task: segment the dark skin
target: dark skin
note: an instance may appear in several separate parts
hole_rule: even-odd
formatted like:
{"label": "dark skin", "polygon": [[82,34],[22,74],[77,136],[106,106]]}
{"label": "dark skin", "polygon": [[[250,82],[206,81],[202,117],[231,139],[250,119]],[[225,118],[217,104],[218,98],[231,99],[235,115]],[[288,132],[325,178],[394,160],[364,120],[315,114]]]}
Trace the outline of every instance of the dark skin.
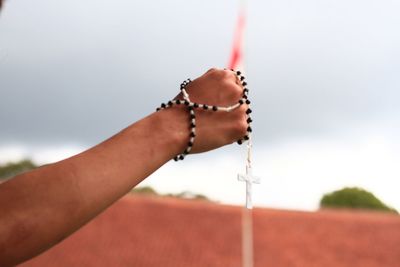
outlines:
{"label": "dark skin", "polygon": [[[58,243],[77,230],[131,190],[135,186],[186,148],[190,131],[188,123],[189,113],[182,107],[175,107],[153,113],[129,126],[110,138],[90,149],[72,157],[17,176],[0,185],[0,203],[4,203],[0,208],[0,267],[13,266],[34,257]],[[233,143],[245,135],[247,127],[246,116],[246,104],[231,112],[210,112],[199,109],[196,113],[196,139],[191,153],[206,152]],[[227,70],[211,69],[188,86],[188,91],[192,101],[220,106],[228,106],[240,100],[243,89],[234,73]]]}
{"label": "dark skin", "polygon": [[[186,148],[190,131],[188,125],[189,114],[183,107],[174,107],[146,116],[98,145],[70,158],[19,175],[0,185],[0,203],[4,203],[0,209],[0,266],[5,267],[17,265],[47,250],[70,235],[107,208],[147,177]],[[200,153],[212,150],[234,142],[246,134],[247,125],[245,112],[247,106],[243,105],[230,113],[210,112],[200,110],[196,112],[196,139],[191,153]],[[217,106],[228,106],[240,99],[243,89],[236,77],[231,71],[211,69],[190,84],[187,89],[192,101]],[[0,0],[0,10],[4,1]]]}

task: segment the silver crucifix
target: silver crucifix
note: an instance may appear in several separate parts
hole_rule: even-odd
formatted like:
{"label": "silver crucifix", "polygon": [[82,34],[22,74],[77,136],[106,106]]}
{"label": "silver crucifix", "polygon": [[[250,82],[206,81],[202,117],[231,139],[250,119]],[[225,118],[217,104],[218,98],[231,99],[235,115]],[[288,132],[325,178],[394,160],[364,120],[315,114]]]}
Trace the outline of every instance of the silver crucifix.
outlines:
{"label": "silver crucifix", "polygon": [[252,172],[252,168],[248,166],[246,166],[246,175],[238,174],[238,180],[246,182],[246,208],[248,209],[252,209],[252,185],[253,183],[258,184],[260,183],[260,178],[258,177],[253,176]]}

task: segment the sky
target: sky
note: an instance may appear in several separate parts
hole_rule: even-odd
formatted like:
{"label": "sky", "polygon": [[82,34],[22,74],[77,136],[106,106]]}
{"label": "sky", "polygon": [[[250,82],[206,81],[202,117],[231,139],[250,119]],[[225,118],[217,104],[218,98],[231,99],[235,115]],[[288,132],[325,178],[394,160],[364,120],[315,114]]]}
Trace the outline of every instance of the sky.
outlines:
{"label": "sky", "polygon": [[[375,1],[371,0],[329,1],[308,0],[298,1],[270,1],[252,0],[248,2],[245,53],[245,63],[253,108],[254,172],[263,183],[254,186],[254,201],[257,206],[291,209],[315,210],[323,193],[349,186],[359,186],[371,191],[390,206],[400,209],[399,181],[400,177],[400,74],[400,2],[393,0]],[[0,163],[29,157],[39,163],[55,162],[89,148],[150,113],[161,103],[175,96],[182,80],[199,76],[212,67],[224,67],[228,62],[240,1],[225,0],[181,1],[130,1],[126,0],[102,1],[7,0],[0,16]],[[245,148],[233,145],[206,154],[190,156],[180,163],[169,162],[143,182],[164,193],[188,190],[204,194],[221,203],[244,204],[245,185],[237,181],[236,176],[245,170]]]}

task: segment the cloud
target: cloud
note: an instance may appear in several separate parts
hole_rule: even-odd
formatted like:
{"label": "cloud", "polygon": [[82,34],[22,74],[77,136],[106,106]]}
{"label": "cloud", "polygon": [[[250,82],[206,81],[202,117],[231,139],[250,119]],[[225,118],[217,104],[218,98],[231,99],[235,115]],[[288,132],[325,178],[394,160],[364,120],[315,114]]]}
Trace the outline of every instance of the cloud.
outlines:
{"label": "cloud", "polygon": [[[211,66],[224,66],[228,56],[238,7],[229,1],[211,1],[181,6],[179,1],[159,2],[149,1],[141,2],[119,1],[111,3],[103,1],[71,1],[56,4],[49,0],[9,2],[2,16],[0,35],[0,65],[1,95],[0,104],[1,139],[5,141],[39,143],[68,141],[95,144],[150,112],[161,102],[169,99],[175,94],[180,81],[188,77],[196,77]],[[358,124],[375,118],[397,120],[400,108],[396,101],[400,96],[400,81],[396,70],[400,68],[400,34],[397,29],[400,24],[395,2],[380,3],[378,8],[374,1],[361,1],[323,3],[319,1],[309,0],[297,3],[282,1],[276,3],[252,2],[249,7],[247,50],[248,73],[255,113],[255,128],[264,141],[300,135],[318,135],[343,127],[356,129]]]}
{"label": "cloud", "polygon": [[[357,135],[335,136],[320,138],[294,139],[290,141],[267,145],[254,146],[253,169],[254,174],[261,177],[261,184],[253,186],[255,205],[290,209],[315,210],[323,194],[348,186],[359,186],[371,191],[387,204],[400,210],[400,198],[398,194],[400,171],[398,164],[400,160],[400,141],[378,130],[368,135]],[[186,190],[205,194],[213,199],[226,203],[243,204],[245,199],[245,185],[236,179],[238,173],[243,173],[245,168],[244,148],[230,147],[217,152],[213,152],[207,156],[191,156],[184,164],[171,162],[145,180],[143,184],[152,186],[162,192],[178,192]]]}
{"label": "cloud", "polygon": [[[387,197],[388,203],[399,203],[393,192],[395,176],[399,174],[396,164],[399,155],[389,148],[398,147],[400,106],[398,105],[400,81],[400,30],[399,3],[395,1],[380,2],[355,0],[343,2],[308,0],[297,2],[284,0],[275,2],[261,1],[249,1],[246,52],[247,72],[253,107],[255,149],[261,149],[255,160],[265,178],[260,195],[256,196],[256,202],[268,205],[297,208],[310,208],[315,206],[322,192],[350,182],[376,190],[379,196]],[[170,1],[73,1],[56,2],[49,0],[31,1],[8,1],[0,17],[0,134],[1,160],[30,156],[40,161],[54,161],[98,143],[154,110],[159,104],[175,95],[181,80],[200,75],[211,66],[224,66],[228,58],[238,6],[227,0],[194,2]],[[238,202],[243,191],[242,185],[234,182],[238,170],[231,167],[233,163],[241,164],[234,156],[226,156],[231,150],[223,150],[202,156],[198,163],[190,160],[181,165],[168,165],[148,181],[160,182],[160,190],[197,189],[223,201]],[[209,176],[223,178],[211,180],[201,168],[206,160],[216,156],[220,157]],[[164,176],[175,176],[169,186],[161,182]],[[186,184],[184,177],[190,171],[194,177]]]}

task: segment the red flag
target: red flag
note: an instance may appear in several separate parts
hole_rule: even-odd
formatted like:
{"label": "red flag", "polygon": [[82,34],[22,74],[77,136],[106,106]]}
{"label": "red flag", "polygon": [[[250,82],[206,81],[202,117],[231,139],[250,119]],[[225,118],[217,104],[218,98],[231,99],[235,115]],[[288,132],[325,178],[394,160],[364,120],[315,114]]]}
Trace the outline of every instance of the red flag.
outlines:
{"label": "red flag", "polygon": [[235,31],[234,40],[233,46],[228,67],[230,69],[242,69],[243,65],[243,37],[245,25],[245,13],[243,9],[242,9],[239,15],[238,21],[237,23],[237,27]]}

